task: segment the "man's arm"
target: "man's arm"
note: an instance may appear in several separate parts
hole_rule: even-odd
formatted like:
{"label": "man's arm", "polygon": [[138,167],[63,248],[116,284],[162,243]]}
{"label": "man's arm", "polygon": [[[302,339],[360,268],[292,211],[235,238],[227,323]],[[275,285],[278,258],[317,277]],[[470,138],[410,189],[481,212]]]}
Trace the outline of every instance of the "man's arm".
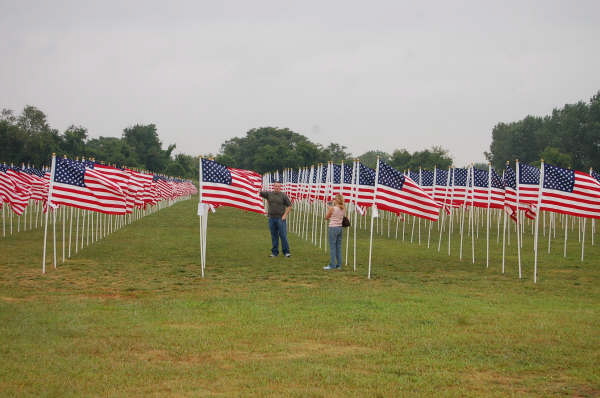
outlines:
{"label": "man's arm", "polygon": [[268,192],[266,191],[260,191],[260,196],[266,199],[268,199]]}
{"label": "man's arm", "polygon": [[282,217],[282,220],[284,220],[288,217],[287,216],[291,210],[292,209],[291,205],[287,207],[286,207],[285,211]]}

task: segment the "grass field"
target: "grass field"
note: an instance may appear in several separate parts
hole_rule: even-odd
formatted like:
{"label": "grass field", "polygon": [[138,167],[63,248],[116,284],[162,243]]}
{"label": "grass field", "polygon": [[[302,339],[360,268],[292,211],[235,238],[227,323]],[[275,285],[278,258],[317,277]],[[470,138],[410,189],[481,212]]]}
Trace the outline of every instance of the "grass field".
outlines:
{"label": "grass field", "polygon": [[600,248],[587,243],[585,261],[580,262],[576,236],[569,244],[569,258],[562,257],[562,234],[557,236],[552,254],[546,254],[547,237],[543,241],[539,283],[532,282],[530,239],[525,239],[524,279],[517,279],[515,246],[511,247],[505,275],[500,272],[500,252],[493,237],[491,267],[484,265],[485,239],[478,239],[477,264],[471,264],[469,243],[465,242],[466,258],[461,262],[456,254],[378,236],[375,240],[372,280],[366,278],[368,243],[366,231],[359,240],[358,270],[322,271],[328,261],[327,253],[290,233],[293,258],[268,258],[270,242],[265,217],[232,209],[220,209],[209,217],[206,279],[200,279],[197,202],[190,200],[153,214],[103,239],[45,275],[41,275],[41,231],[30,231],[0,240],[0,396],[295,396],[300,397],[395,396],[568,396],[585,397],[600,396]]}

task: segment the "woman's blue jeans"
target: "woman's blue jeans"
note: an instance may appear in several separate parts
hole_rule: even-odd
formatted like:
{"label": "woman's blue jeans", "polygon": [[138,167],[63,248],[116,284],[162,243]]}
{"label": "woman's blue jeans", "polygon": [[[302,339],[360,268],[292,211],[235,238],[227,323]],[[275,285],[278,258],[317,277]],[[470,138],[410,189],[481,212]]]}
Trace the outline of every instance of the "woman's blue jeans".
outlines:
{"label": "woman's blue jeans", "polygon": [[328,234],[330,250],[330,261],[329,265],[332,267],[340,268],[342,264],[342,245],[343,227],[328,227]]}

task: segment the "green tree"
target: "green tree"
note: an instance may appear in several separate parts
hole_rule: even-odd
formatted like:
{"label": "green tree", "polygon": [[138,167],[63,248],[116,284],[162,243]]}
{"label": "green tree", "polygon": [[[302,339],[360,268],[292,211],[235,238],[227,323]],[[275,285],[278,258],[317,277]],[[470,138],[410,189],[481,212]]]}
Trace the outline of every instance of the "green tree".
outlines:
{"label": "green tree", "polygon": [[376,168],[377,164],[377,159],[378,157],[383,161],[389,164],[390,163],[391,155],[383,151],[377,150],[371,150],[366,152],[359,156],[360,162],[366,166],[373,168]]}
{"label": "green tree", "polygon": [[485,153],[488,160],[498,169],[502,169],[506,160],[513,160],[517,158],[521,161],[529,163],[537,163],[543,156],[550,164],[549,159],[566,164],[571,164],[572,168],[585,171],[592,167],[600,167],[600,91],[586,103],[582,101],[574,104],[566,104],[562,108],[553,110],[551,114],[544,117],[538,117],[528,116],[522,120],[509,123],[500,123],[495,126],[492,132],[492,142],[490,146],[490,151]]}
{"label": "green tree", "polygon": [[287,168],[295,168],[311,165],[324,160],[328,160],[319,146],[311,142],[305,137],[286,128],[265,127],[248,130],[245,137],[233,138],[222,144],[220,153],[215,160],[232,167],[254,170],[260,173]]}
{"label": "green tree", "polygon": [[344,161],[346,162],[352,160],[352,155],[346,151],[347,147],[337,143],[330,143],[327,147],[323,149],[323,154],[325,158],[321,161],[331,161],[337,163]]}
{"label": "green tree", "polygon": [[63,134],[61,145],[62,152],[71,158],[80,157],[85,155],[85,142],[87,138],[87,129],[81,126],[77,126],[71,125]]}
{"label": "green tree", "polygon": [[[570,155],[562,152],[557,148],[548,146],[543,150],[539,157],[544,160],[545,163],[555,166],[566,168],[572,168],[572,160]],[[541,162],[537,161],[539,162],[534,162],[534,165],[539,166]]]}
{"label": "green tree", "polygon": [[167,150],[162,150],[162,144],[158,136],[156,125],[152,124],[146,125],[141,125],[137,124],[124,130],[122,136],[123,140],[123,144],[132,149],[130,161],[136,165],[156,172],[164,172],[170,160],[171,153],[175,149],[175,145],[170,145]]}

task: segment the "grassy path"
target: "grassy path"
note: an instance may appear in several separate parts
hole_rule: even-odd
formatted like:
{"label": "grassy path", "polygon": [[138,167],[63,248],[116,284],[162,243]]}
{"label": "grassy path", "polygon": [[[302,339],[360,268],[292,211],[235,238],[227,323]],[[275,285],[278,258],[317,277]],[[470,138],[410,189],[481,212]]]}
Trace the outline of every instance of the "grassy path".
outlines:
{"label": "grassy path", "polygon": [[585,262],[578,261],[576,241],[570,246],[571,259],[563,259],[561,248],[541,257],[540,282],[535,286],[531,279],[531,256],[525,258],[525,279],[517,280],[513,253],[506,274],[499,273],[499,258],[495,253],[490,268],[451,256],[410,243],[380,238],[375,240],[374,279],[366,280],[367,240],[360,239],[359,273],[348,269],[326,273],[327,253],[290,233],[293,258],[268,258],[269,240],[265,217],[225,208],[210,215],[206,279],[199,278],[198,223],[194,201],[186,201],[148,217],[113,234],[44,275],[40,273],[41,232],[31,230],[0,241],[0,395],[5,396],[367,396],[600,396],[600,248],[587,245]]}

